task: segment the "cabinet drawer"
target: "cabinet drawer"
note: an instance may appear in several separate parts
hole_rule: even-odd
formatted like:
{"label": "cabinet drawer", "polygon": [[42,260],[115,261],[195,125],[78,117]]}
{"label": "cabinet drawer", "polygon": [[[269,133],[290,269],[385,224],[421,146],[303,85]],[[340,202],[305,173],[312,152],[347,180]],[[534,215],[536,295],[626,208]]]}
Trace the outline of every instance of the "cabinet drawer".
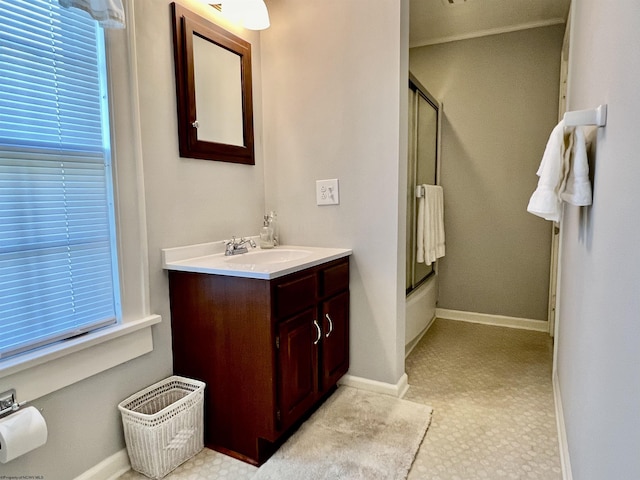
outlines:
{"label": "cabinet drawer", "polygon": [[320,272],[321,280],[321,296],[328,296],[340,291],[347,290],[349,286],[349,263],[347,261],[325,269]]}
{"label": "cabinet drawer", "polygon": [[286,317],[314,304],[316,300],[317,282],[316,275],[312,273],[289,281],[278,284],[275,288],[275,313],[278,318]]}

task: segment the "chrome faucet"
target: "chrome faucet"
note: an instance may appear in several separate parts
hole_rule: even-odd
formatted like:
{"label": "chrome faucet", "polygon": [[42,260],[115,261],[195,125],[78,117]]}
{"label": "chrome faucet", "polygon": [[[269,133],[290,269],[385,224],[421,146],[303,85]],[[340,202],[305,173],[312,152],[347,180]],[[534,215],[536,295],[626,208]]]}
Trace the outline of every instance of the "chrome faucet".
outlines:
{"label": "chrome faucet", "polygon": [[248,249],[246,245],[249,244],[252,248],[256,248],[256,243],[251,239],[246,239],[243,237],[238,240],[237,241],[235,236],[230,240],[225,243],[225,256],[229,256],[239,254],[247,253]]}

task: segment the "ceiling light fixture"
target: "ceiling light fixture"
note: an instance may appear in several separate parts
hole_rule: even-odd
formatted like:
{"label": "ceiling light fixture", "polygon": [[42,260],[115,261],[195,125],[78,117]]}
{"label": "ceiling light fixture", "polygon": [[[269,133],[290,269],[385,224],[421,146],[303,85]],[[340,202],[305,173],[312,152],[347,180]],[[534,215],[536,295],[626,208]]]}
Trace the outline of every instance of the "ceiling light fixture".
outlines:
{"label": "ceiling light fixture", "polygon": [[229,20],[235,23],[239,23],[245,28],[252,30],[264,30],[270,26],[270,21],[267,7],[264,0],[219,0],[214,4],[210,4],[215,8],[221,11],[224,16]]}

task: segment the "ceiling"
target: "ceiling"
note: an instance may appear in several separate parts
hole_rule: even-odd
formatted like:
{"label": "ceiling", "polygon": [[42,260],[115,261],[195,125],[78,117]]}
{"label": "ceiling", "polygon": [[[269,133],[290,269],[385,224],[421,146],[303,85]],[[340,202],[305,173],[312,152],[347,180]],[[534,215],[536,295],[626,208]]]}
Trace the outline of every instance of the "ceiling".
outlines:
{"label": "ceiling", "polygon": [[565,23],[568,13],[570,0],[410,0],[410,47],[415,47],[482,36],[486,35]]}

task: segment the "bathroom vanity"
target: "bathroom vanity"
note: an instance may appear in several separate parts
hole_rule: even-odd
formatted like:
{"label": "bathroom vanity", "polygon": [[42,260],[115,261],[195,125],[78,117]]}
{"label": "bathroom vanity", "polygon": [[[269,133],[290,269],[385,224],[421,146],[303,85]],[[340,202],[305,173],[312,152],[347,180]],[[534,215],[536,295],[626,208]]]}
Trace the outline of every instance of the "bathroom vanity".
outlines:
{"label": "bathroom vanity", "polygon": [[174,373],[205,381],[205,443],[209,447],[256,465],[263,463],[286,438],[291,429],[311,412],[332,390],[349,365],[349,250],[300,247],[279,247],[272,250],[257,250],[230,258],[221,254],[176,260],[165,254],[164,267],[169,270]]}

